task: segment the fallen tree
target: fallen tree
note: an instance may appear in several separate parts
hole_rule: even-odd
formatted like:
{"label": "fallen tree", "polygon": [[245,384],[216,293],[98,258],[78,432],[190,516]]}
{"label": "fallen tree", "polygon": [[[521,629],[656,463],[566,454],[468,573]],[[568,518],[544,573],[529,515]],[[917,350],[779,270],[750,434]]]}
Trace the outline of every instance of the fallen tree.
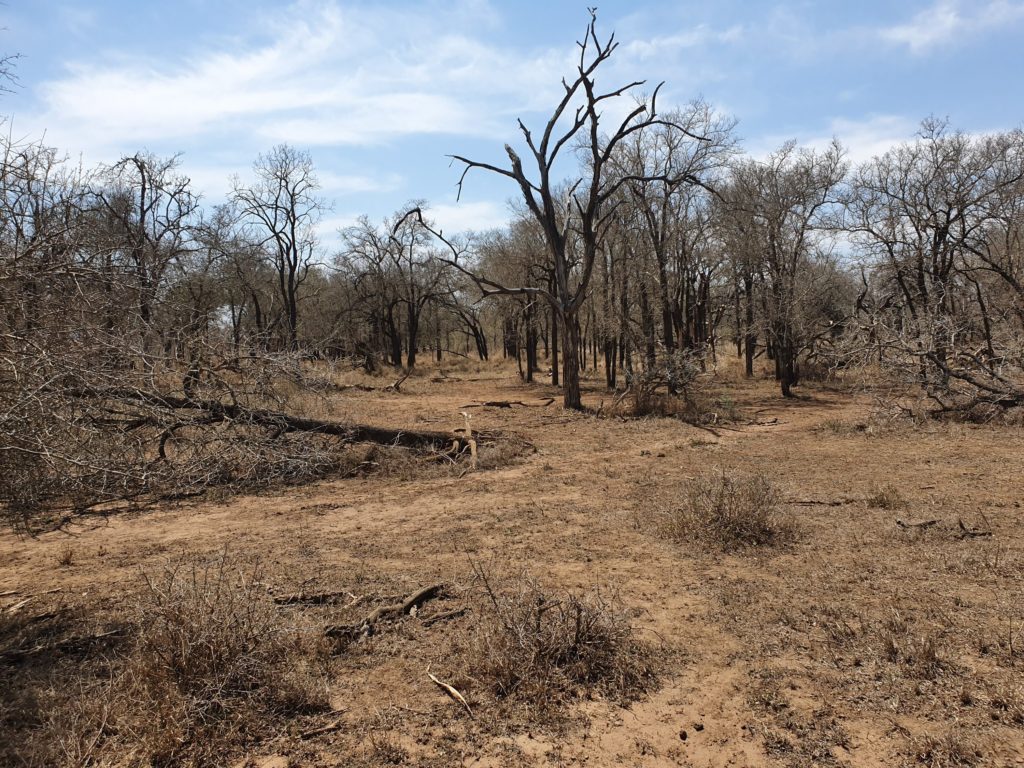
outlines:
{"label": "fallen tree", "polygon": [[[195,496],[212,487],[238,491],[305,482],[327,476],[349,476],[379,469],[382,451],[410,452],[452,464],[470,452],[472,438],[451,432],[412,430],[307,417],[311,399],[324,396],[316,378],[320,372],[298,356],[217,356],[204,349],[186,367],[129,349],[142,366],[109,339],[99,348],[47,345],[60,354],[33,355],[29,346],[7,352],[17,376],[0,375],[0,510],[13,524],[50,523],[106,505]],[[369,443],[375,453],[358,448]]]}

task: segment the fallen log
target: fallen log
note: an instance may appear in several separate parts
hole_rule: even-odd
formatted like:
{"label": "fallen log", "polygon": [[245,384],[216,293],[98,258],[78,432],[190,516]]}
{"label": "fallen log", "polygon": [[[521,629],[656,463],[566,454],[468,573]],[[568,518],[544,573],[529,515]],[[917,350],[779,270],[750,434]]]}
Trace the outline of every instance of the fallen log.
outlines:
{"label": "fallen log", "polygon": [[330,625],[325,630],[326,637],[335,638],[354,638],[362,634],[371,634],[376,623],[386,617],[393,615],[404,615],[428,601],[438,596],[445,587],[445,583],[439,583],[422,588],[409,595],[401,602],[379,606],[358,623],[346,625]]}
{"label": "fallen log", "polygon": [[913,523],[909,523],[897,518],[895,521],[896,525],[902,529],[907,530],[924,530],[939,523],[941,520],[934,519]]}
{"label": "fallen log", "polygon": [[450,433],[431,431],[416,431],[340,423],[296,416],[277,411],[249,407],[236,403],[226,403],[216,400],[203,400],[156,393],[131,388],[91,389],[68,390],[70,394],[80,397],[119,399],[172,410],[196,411],[204,414],[204,421],[209,424],[232,421],[236,421],[286,432],[308,432],[341,437],[353,442],[367,442],[407,448],[426,449],[449,445],[454,438],[460,450],[466,447],[466,441]]}
{"label": "fallen log", "polygon": [[993,531],[984,531],[977,529],[971,529],[966,527],[962,519],[958,518],[958,524],[960,531],[959,538],[964,539],[968,538],[989,537],[993,536]]}
{"label": "fallen log", "polygon": [[506,408],[510,409],[515,406],[530,407],[545,407],[549,406],[554,402],[555,398],[548,398],[541,402],[532,404],[522,401],[496,400],[490,401],[481,401],[461,406],[463,408],[493,407],[496,408]]}
{"label": "fallen log", "polygon": [[384,391],[400,392],[400,388],[403,383],[408,379],[411,374],[410,373],[406,373],[398,379],[392,384],[384,388]]}

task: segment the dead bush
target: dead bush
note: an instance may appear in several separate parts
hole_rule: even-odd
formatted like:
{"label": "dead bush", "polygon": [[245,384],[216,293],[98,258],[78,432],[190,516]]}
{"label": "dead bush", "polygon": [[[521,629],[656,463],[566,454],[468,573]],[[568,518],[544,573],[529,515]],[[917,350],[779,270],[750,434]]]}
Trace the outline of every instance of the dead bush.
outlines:
{"label": "dead bush", "polygon": [[693,424],[704,424],[735,420],[739,414],[733,401],[726,395],[715,396],[707,389],[707,376],[702,375],[707,364],[701,354],[687,351],[679,351],[673,354],[660,356],[643,370],[634,374],[629,382],[627,407],[630,415],[641,417],[648,416],[674,417]]}
{"label": "dead bush", "polygon": [[664,515],[663,526],[666,534],[673,539],[707,545],[726,552],[753,547],[775,546],[792,541],[796,537],[797,527],[790,514],[780,507],[779,491],[764,474],[742,475],[733,476],[719,471],[702,474],[689,483],[682,503]]}
{"label": "dead bush", "polygon": [[873,508],[889,510],[905,509],[908,505],[898,489],[894,484],[887,484],[883,486],[877,486],[867,497],[867,503],[869,507]]}
{"label": "dead bush", "polygon": [[1024,725],[1024,684],[1010,677],[990,686],[989,695],[990,714],[992,720],[1020,727]]}
{"label": "dead bush", "polygon": [[322,711],[328,707],[325,685],[327,650],[313,628],[294,625],[281,616],[261,583],[259,566],[224,555],[207,564],[178,563],[157,576],[146,576],[146,587],[137,605],[138,619],[136,639],[117,680],[110,687],[107,701],[116,715],[117,741],[138,751],[142,760],[151,765],[222,765],[225,751],[258,737],[268,719]]}
{"label": "dead bush", "polygon": [[548,591],[526,573],[509,578],[496,577],[487,568],[474,567],[481,592],[473,614],[476,618],[466,647],[466,676],[498,698],[543,709],[596,694],[624,702],[634,699],[656,684],[653,650],[636,638],[627,614],[617,599],[596,589],[583,594]]}
{"label": "dead bush", "polygon": [[877,632],[881,646],[882,656],[890,663],[899,665],[909,677],[927,680],[935,680],[950,666],[946,658],[946,651],[944,638],[936,629],[926,626],[905,612],[891,606],[888,617],[878,627]]}
{"label": "dead bush", "polygon": [[926,734],[915,741],[913,748],[913,755],[916,761],[930,768],[966,768],[983,765],[983,753],[970,737],[960,729],[955,728],[940,736]]}

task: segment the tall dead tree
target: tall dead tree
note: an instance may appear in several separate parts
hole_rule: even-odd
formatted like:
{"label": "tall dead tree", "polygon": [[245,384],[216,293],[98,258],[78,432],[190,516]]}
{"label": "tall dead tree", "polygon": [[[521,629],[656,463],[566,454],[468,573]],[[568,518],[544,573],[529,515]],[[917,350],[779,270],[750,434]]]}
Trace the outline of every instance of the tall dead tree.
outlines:
{"label": "tall dead tree", "polygon": [[[521,155],[510,145],[504,146],[510,165],[502,167],[456,155],[452,158],[465,166],[458,185],[460,194],[468,171],[479,168],[516,181],[527,210],[539,224],[552,259],[554,279],[552,288],[506,285],[486,275],[470,274],[484,295],[522,295],[549,302],[561,330],[564,407],[581,410],[580,371],[580,332],[579,313],[587,296],[600,245],[613,220],[616,192],[630,182],[675,183],[679,180],[659,172],[617,173],[612,159],[619,145],[628,137],[651,126],[661,125],[700,139],[679,126],[657,117],[656,102],[660,84],[648,99],[642,99],[610,133],[604,133],[604,116],[613,100],[626,97],[644,85],[638,80],[608,91],[597,91],[595,73],[612,55],[618,46],[612,34],[604,43],[597,35],[594,11],[579,46],[579,60],[573,80],[563,79],[564,94],[538,137],[520,119],[518,123],[536,171],[534,176],[528,175]],[[554,177],[563,150],[578,148],[581,156],[579,172],[566,186]],[[457,255],[451,263],[467,272]]]}

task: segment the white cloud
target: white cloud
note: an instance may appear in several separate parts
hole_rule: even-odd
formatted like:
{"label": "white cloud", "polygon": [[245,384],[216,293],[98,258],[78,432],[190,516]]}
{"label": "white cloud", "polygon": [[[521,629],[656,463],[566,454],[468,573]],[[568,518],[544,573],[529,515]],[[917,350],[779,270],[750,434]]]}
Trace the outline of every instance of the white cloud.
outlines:
{"label": "white cloud", "polygon": [[897,144],[913,139],[920,122],[905,117],[892,115],[878,115],[859,120],[844,118],[832,119],[830,126],[831,136],[812,139],[811,143],[820,146],[826,146],[832,136],[837,137],[847,151],[849,160],[854,163],[862,162],[884,154]]}
{"label": "white cloud", "polygon": [[94,62],[69,64],[66,75],[38,86],[39,110],[18,120],[37,132],[47,129],[52,141],[75,152],[104,156],[131,145],[185,143],[204,138],[257,137],[262,144],[286,141],[306,146],[370,145],[413,134],[443,133],[489,137],[514,127],[509,115],[549,101],[567,61],[565,52],[536,51],[529,53],[487,45],[458,30],[482,27],[493,13],[479,0],[463,0],[441,10],[438,6],[399,9],[385,5],[351,6],[335,0],[299,1],[277,14],[260,18],[249,41],[204,41],[204,47],[173,60],[113,54]]}
{"label": "white cloud", "polygon": [[838,139],[846,151],[848,160],[855,164],[880,156],[899,143],[913,139],[920,123],[899,115],[874,115],[859,119],[833,118],[824,131],[815,131],[793,136],[772,135],[760,137],[748,143],[748,152],[755,158],[763,158],[780,147],[786,140],[796,139],[801,146],[824,150],[834,138]]}
{"label": "white cloud", "polygon": [[477,232],[505,226],[510,221],[511,216],[506,205],[488,201],[477,201],[475,202],[459,202],[452,204],[440,204],[428,206],[427,214],[447,235],[472,230]]}
{"label": "white cloud", "polygon": [[623,46],[622,51],[627,57],[644,60],[664,57],[667,54],[673,54],[685,49],[693,48],[713,42],[732,43],[738,41],[743,35],[742,27],[734,26],[720,32],[714,31],[705,23],[691,29],[668,35],[653,36],[647,39],[637,39]]}
{"label": "white cloud", "polygon": [[957,44],[964,39],[988,30],[1014,23],[1024,19],[1024,3],[1007,0],[994,0],[965,3],[960,0],[938,0],[934,5],[918,13],[908,22],[879,30],[881,38],[889,42],[907,46],[915,54],[927,53],[940,46]]}

